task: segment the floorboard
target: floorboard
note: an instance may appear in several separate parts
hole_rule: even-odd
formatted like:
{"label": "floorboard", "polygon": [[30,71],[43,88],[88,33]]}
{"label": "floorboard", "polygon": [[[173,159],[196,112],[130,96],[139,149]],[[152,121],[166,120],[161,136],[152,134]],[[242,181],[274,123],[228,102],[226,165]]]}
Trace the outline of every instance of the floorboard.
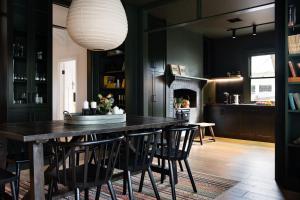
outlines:
{"label": "floorboard", "polygon": [[241,140],[222,138],[217,138],[217,142],[207,142],[202,146],[198,143],[194,143],[190,156],[190,163],[192,170],[197,171],[239,181],[239,184],[227,191],[217,198],[219,200],[238,200],[242,199],[249,200],[282,200],[280,199],[296,200],[300,200],[300,194],[281,190],[277,185],[275,181],[275,153],[274,144],[269,143]]}

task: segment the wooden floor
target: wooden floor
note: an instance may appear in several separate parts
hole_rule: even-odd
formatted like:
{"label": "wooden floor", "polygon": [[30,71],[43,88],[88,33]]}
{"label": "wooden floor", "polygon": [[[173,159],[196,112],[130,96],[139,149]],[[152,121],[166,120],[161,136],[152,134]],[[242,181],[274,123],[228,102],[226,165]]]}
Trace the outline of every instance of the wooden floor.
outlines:
{"label": "wooden floor", "polygon": [[219,196],[217,200],[238,200],[242,199],[249,200],[268,200],[289,199],[293,200],[300,199],[300,195],[299,194],[286,191],[281,191],[274,180],[274,162],[275,155],[274,148],[274,144],[268,143],[250,141],[229,139],[221,138],[217,138],[217,142],[207,142],[202,146],[198,143],[194,143],[189,160],[192,170],[235,180],[240,181],[236,186]]}

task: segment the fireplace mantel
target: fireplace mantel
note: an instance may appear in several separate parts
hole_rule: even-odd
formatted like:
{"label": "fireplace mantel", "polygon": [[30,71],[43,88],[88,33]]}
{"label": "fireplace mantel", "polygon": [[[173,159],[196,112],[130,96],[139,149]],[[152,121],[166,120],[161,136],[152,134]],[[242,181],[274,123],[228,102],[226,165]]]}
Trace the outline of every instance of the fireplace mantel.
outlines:
{"label": "fireplace mantel", "polygon": [[173,82],[173,81],[177,80],[190,81],[199,81],[203,82],[202,81],[206,83],[209,79],[199,77],[187,76],[175,75],[169,74],[171,75],[166,75],[167,83],[169,87],[170,87]]}

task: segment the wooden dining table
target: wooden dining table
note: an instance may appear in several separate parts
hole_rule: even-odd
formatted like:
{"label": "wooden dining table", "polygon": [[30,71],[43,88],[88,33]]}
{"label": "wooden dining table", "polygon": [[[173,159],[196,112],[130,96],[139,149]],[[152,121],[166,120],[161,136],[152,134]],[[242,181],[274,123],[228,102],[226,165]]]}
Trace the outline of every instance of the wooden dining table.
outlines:
{"label": "wooden dining table", "polygon": [[180,123],[184,122],[184,120],[179,120],[171,118],[157,117],[129,116],[128,115],[125,123],[119,123],[96,125],[69,125],[64,123],[64,121],[29,122],[23,123],[8,123],[0,124],[0,139],[4,138],[23,142],[29,144],[29,151],[31,163],[30,174],[30,193],[29,195],[30,199],[41,200],[45,200],[44,185],[45,182],[44,177],[44,153],[43,144],[53,139],[65,137],[73,137],[94,134],[98,134],[133,131],[137,130],[155,128],[163,128]]}

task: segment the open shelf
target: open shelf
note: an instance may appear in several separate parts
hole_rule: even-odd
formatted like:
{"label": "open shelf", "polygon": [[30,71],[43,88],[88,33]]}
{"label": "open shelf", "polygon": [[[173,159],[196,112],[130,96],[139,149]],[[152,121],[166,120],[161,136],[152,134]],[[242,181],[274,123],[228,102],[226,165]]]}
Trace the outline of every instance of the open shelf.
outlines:
{"label": "open shelf", "polygon": [[300,57],[300,53],[295,53],[297,54],[289,54],[288,57],[291,58],[296,57]]}
{"label": "open shelf", "polygon": [[300,77],[289,77],[288,79],[288,83],[291,84],[300,84]]}
{"label": "open shelf", "polygon": [[300,110],[288,110],[289,113],[300,113]]}
{"label": "open shelf", "polygon": [[288,147],[295,148],[300,148],[300,145],[298,144],[294,144],[290,143],[289,142]]}

